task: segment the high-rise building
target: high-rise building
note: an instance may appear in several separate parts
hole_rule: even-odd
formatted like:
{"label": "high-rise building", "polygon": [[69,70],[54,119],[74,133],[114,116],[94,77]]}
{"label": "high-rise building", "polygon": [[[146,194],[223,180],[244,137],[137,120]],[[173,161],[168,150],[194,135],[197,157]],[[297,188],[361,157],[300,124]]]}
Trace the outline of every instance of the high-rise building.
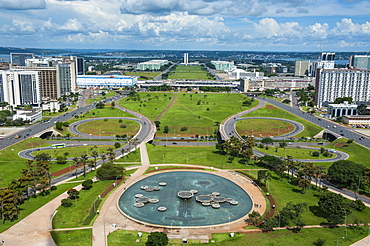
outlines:
{"label": "high-rise building", "polygon": [[184,53],[184,64],[187,65],[188,63],[188,53]]}
{"label": "high-rise building", "polygon": [[41,102],[41,89],[39,72],[35,71],[13,70],[5,70],[1,71],[2,91],[3,98],[1,98],[3,101],[9,103],[10,106],[33,105],[37,105],[40,106]]}
{"label": "high-rise building", "polygon": [[320,53],[317,61],[313,61],[311,64],[310,72],[310,76],[315,77],[317,69],[334,69],[335,65],[334,59],[335,57],[335,53],[327,52],[322,52],[324,53]]}
{"label": "high-rise building", "polygon": [[26,64],[26,60],[29,59],[33,59],[35,57],[33,53],[10,53],[10,62],[19,66],[25,66]]}
{"label": "high-rise building", "polygon": [[221,71],[229,71],[233,69],[235,67],[234,62],[224,61],[211,61],[211,65],[212,64],[214,65],[216,70]]}
{"label": "high-rise building", "polygon": [[370,69],[370,55],[351,55],[350,57],[350,61],[349,66],[354,68],[361,69]]}
{"label": "high-rise building", "polygon": [[360,69],[321,69],[323,68],[317,70],[316,82],[315,91],[315,104],[319,107],[325,106],[329,103],[333,103],[336,98],[343,97],[351,97],[354,102],[361,102],[370,101],[370,70]]}
{"label": "high-rise building", "polygon": [[294,76],[300,77],[303,76],[307,76],[309,72],[310,66],[310,61],[308,60],[297,60],[296,59],[295,64]]}

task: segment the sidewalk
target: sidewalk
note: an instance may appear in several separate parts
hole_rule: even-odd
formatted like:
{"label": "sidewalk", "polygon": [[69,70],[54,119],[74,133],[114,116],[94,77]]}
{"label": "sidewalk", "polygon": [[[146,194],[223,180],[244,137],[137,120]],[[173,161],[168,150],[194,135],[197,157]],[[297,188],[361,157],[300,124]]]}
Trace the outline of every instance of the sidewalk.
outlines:
{"label": "sidewalk", "polygon": [[[61,204],[61,200],[68,197],[67,193],[65,192],[43,206],[16,224],[11,227],[7,230],[0,234],[0,239],[4,240],[4,246],[52,246],[56,245],[51,236],[50,232],[48,231],[52,229],[51,220],[53,215],[56,210]],[[73,188],[77,189],[81,189],[83,186],[79,185]]]}

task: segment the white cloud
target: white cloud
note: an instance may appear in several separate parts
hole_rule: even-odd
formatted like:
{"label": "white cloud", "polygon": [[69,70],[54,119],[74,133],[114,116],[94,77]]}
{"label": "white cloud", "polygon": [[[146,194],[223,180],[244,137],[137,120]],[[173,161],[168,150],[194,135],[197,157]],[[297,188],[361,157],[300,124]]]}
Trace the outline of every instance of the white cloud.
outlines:
{"label": "white cloud", "polygon": [[73,19],[68,19],[67,22],[57,28],[60,30],[76,32],[81,31],[81,32],[85,30],[84,26],[75,18]]}
{"label": "white cloud", "polygon": [[294,37],[298,38],[301,36],[301,32],[302,28],[300,26],[298,22],[292,22],[278,23],[275,19],[271,18],[262,18],[258,23],[254,23],[254,26],[256,33],[255,35],[257,36],[269,38],[276,37],[290,37],[294,36]]}
{"label": "white cloud", "polygon": [[17,10],[36,9],[45,9],[46,7],[46,5],[45,0],[1,0],[0,3],[0,9]]}
{"label": "white cloud", "polygon": [[12,25],[14,25],[10,28],[11,30],[13,27],[13,31],[27,33],[31,33],[35,31],[33,26],[29,21],[25,20],[22,20],[16,19],[12,21]]}
{"label": "white cloud", "polygon": [[320,24],[322,23],[315,23],[314,25],[310,25],[307,29],[308,29],[308,31],[307,35],[315,38],[322,39],[326,39],[328,35],[328,33],[329,25],[326,23]]}

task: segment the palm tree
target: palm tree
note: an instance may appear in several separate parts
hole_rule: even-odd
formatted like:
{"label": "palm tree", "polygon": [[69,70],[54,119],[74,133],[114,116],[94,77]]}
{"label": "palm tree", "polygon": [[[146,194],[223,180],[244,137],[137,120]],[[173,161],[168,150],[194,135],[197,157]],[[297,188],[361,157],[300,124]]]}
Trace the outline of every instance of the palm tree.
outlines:
{"label": "palm tree", "polygon": [[86,164],[88,159],[87,154],[82,154],[80,158],[81,164],[83,165],[84,177],[86,177]]}
{"label": "palm tree", "polygon": [[311,185],[311,182],[307,179],[301,178],[300,180],[299,178],[298,185],[298,186],[302,188],[302,192],[304,195],[307,188],[308,190]]}
{"label": "palm tree", "polygon": [[75,171],[75,175],[77,179],[77,170],[79,165],[80,159],[78,157],[74,157],[72,160],[74,163]]}
{"label": "palm tree", "polygon": [[99,155],[97,151],[95,150],[94,149],[91,153],[91,156],[94,158],[93,163],[93,168],[94,166],[96,170],[96,165],[97,161],[96,161]]}

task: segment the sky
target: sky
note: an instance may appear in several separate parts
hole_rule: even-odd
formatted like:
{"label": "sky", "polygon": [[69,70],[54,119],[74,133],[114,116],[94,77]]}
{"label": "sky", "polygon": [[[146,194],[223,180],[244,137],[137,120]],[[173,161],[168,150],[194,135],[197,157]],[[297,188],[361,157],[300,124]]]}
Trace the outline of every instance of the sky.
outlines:
{"label": "sky", "polygon": [[370,51],[370,0],[212,0],[86,0],[82,1],[66,0],[0,0],[0,47],[17,47],[63,49],[116,49],[165,50],[206,50],[271,51]]}

